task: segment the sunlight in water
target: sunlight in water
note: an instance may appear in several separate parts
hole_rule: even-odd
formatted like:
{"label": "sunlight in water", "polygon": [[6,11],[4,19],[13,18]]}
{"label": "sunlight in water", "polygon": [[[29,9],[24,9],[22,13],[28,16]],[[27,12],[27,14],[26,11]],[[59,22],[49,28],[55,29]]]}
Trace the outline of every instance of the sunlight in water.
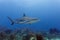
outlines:
{"label": "sunlight in water", "polygon": [[15,0],[16,4],[20,6],[20,5],[25,6],[31,7],[32,6],[38,5],[45,2],[47,1],[45,0],[46,1],[42,0],[22,0],[24,1],[20,0]]}

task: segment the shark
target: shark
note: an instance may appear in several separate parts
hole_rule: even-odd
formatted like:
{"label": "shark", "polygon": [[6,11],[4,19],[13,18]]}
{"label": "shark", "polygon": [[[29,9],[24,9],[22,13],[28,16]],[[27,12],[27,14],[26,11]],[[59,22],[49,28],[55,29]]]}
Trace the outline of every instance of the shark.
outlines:
{"label": "shark", "polygon": [[33,18],[26,16],[25,12],[22,17],[23,18],[18,18],[14,20],[8,16],[8,18],[11,22],[11,25],[18,24],[30,24],[40,21],[38,18]]}

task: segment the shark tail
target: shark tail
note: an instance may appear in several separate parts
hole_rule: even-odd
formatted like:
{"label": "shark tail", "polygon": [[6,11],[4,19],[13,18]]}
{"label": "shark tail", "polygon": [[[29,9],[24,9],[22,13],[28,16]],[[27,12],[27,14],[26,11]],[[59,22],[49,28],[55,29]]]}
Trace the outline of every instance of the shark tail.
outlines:
{"label": "shark tail", "polygon": [[7,18],[11,21],[11,25],[14,25],[14,21],[9,17]]}

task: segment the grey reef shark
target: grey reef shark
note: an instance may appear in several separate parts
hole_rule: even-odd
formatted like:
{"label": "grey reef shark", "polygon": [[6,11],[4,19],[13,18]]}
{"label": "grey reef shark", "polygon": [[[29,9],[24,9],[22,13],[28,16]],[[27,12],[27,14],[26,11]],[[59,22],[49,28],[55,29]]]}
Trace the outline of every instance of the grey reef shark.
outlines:
{"label": "grey reef shark", "polygon": [[18,18],[14,20],[12,19],[8,16],[8,18],[11,22],[11,25],[16,24],[30,24],[40,21],[38,18],[32,18],[25,15],[27,14],[24,13],[22,18]]}

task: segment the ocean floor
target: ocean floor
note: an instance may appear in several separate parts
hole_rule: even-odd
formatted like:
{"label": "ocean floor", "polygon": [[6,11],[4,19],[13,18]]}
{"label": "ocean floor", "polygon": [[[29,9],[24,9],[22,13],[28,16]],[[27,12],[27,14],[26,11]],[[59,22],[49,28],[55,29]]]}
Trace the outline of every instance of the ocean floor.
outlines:
{"label": "ocean floor", "polygon": [[44,32],[41,31],[37,32],[34,32],[31,30],[26,28],[24,29],[18,29],[20,30],[16,29],[18,30],[5,29],[4,31],[0,31],[0,40],[60,40],[60,31],[59,30],[55,28],[51,29],[47,32],[42,31]]}

